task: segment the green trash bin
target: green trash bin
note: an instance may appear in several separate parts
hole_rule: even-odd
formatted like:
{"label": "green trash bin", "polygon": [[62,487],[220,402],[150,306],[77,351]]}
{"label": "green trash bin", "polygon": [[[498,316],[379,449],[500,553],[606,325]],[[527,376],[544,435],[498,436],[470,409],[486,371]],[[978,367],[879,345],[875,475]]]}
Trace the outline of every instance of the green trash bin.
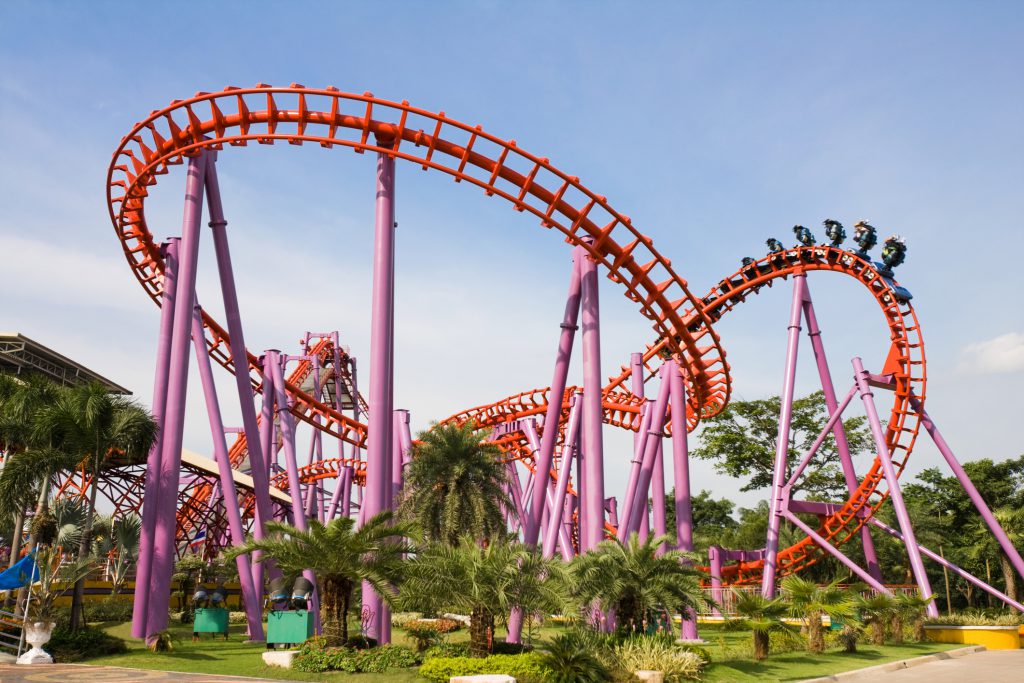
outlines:
{"label": "green trash bin", "polygon": [[267,633],[267,647],[270,648],[276,645],[299,645],[314,635],[314,622],[312,612],[307,610],[290,610],[286,611],[272,611],[268,614]]}
{"label": "green trash bin", "polygon": [[208,607],[206,608],[196,608],[193,626],[193,640],[198,640],[201,633],[222,634],[227,641],[228,637],[229,613],[226,608],[214,607]]}

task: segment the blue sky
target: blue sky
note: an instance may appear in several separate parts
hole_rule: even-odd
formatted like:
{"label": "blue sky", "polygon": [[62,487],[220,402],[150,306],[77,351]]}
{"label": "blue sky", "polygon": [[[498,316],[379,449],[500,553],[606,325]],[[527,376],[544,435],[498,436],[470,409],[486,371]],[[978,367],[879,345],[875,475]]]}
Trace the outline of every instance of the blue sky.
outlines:
{"label": "blue sky", "polygon": [[[897,276],[912,290],[928,347],[930,411],[962,459],[1014,457],[1024,451],[1016,426],[1024,366],[1021,254],[1024,250],[1024,87],[1024,4],[1007,2],[721,3],[498,2],[300,3],[11,3],[0,5],[0,282],[4,295],[0,328],[17,330],[74,357],[150,400],[158,312],[134,282],[114,237],[105,208],[104,180],[111,153],[132,124],[173,99],[234,85],[302,83],[401,99],[476,125],[549,159],[629,214],[698,294],[735,269],[743,256],[761,256],[768,235],[792,242],[790,226],[868,218],[884,234],[904,234],[911,249]],[[447,178],[402,165],[398,169],[397,403],[412,410],[417,428],[466,407],[548,383],[569,263],[567,246],[528,217]],[[222,153],[219,165],[250,348],[293,349],[304,330],[339,329],[358,357],[368,356],[373,160],[339,150],[250,148]],[[789,294],[777,286],[719,324],[740,399],[779,392]],[[848,386],[849,358],[858,354],[877,369],[888,344],[880,315],[853,284],[824,275],[811,280],[838,385]],[[651,339],[650,328],[611,282],[602,282],[606,375]],[[161,178],[147,209],[150,225],[162,238],[180,229],[183,172]],[[201,404],[193,400],[185,446],[209,454],[208,428]],[[629,438],[609,435],[609,489],[621,489]],[[731,495],[737,487],[698,462],[695,485]],[[214,274],[206,243],[199,297],[216,312]],[[913,458],[912,471],[937,463],[936,451],[923,445]],[[813,390],[812,366],[802,361],[798,388]]]}

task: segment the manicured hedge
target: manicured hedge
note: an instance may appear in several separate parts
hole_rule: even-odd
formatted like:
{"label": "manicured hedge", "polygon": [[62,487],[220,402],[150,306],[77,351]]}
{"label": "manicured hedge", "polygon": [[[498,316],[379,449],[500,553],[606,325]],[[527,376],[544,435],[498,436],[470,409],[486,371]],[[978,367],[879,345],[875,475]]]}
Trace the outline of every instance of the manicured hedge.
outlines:
{"label": "manicured hedge", "polygon": [[514,677],[518,680],[542,680],[547,670],[542,664],[540,655],[533,653],[516,655],[492,655],[485,658],[455,657],[438,657],[428,659],[419,670],[420,676],[436,683],[447,683],[451,677],[484,674],[506,674]]}

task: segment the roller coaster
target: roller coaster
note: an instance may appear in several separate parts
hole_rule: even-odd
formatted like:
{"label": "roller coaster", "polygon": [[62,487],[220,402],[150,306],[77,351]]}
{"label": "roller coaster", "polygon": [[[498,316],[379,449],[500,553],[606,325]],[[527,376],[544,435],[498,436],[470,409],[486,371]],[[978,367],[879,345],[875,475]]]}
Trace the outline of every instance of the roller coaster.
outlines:
{"label": "roller coaster", "polygon": [[[551,384],[453,414],[439,424],[472,424],[499,446],[511,473],[508,524],[525,542],[568,559],[610,537],[674,531],[680,549],[693,549],[687,433],[728,406],[733,381],[715,325],[751,297],[785,282],[793,288],[766,546],[755,549],[709,549],[708,582],[719,597],[725,585],[759,585],[766,596],[775,595],[777,579],[831,556],[876,590],[885,591],[869,528],[903,540],[920,593],[932,596],[922,557],[934,560],[1023,612],[1024,607],[916,542],[898,482],[922,430],[931,437],[1022,577],[1024,564],[925,410],[927,375],[923,337],[909,291],[896,281],[893,270],[902,260],[901,242],[889,240],[878,263],[868,253],[876,241],[874,227],[857,224],[857,251],[843,247],[845,232],[839,222],[825,221],[830,243],[819,244],[805,227],[796,229],[798,244],[790,249],[773,239],[764,257],[749,260],[700,298],[629,217],[548,160],[484,130],[402,102],[336,90],[261,85],[197,93],[153,112],[130,130],[115,150],[106,181],[109,215],[129,265],[142,288],[161,309],[153,409],[162,430],[146,462],[120,462],[94,479],[83,471],[62,483],[62,495],[81,495],[96,485],[120,512],[142,510],[143,539],[137,571],[133,636],[145,637],[165,629],[173,560],[191,548],[211,555],[251,533],[261,537],[266,520],[286,519],[302,529],[310,518],[373,514],[394,506],[413,447],[408,411],[395,410],[393,397],[395,168],[398,161],[445,174],[534,217],[543,229],[559,232],[571,249],[572,265]],[[376,157],[376,208],[368,399],[360,391],[355,360],[336,332],[306,332],[295,356],[271,348],[257,355],[245,346],[217,169],[221,154],[234,158],[241,147],[281,143],[348,149]],[[848,393],[837,393],[807,282],[825,272],[853,278],[876,303],[890,337],[888,358],[875,374],[854,357]],[[609,379],[602,376],[598,274],[604,273],[652,325],[654,341]],[[828,409],[829,423],[798,464],[786,462],[797,358],[805,325]],[[791,492],[830,433],[834,439],[848,492],[847,500],[826,503],[794,499]],[[146,220],[146,201],[160,179],[180,165],[187,171],[181,236],[157,242]],[[211,427],[213,460],[181,449],[191,348],[194,352]],[[221,325],[202,308],[196,294],[199,237],[205,204],[227,321]],[[608,426],[634,433],[626,495],[620,500],[605,495],[603,427]],[[876,455],[867,473],[856,473],[840,416],[856,398],[864,405]],[[251,638],[262,639],[263,565],[237,558]],[[229,430],[223,423],[211,362],[232,373],[243,425]],[[390,637],[386,606],[368,589],[362,597],[370,636],[386,642]],[[665,529],[665,439],[671,443],[677,528]],[[578,331],[582,349],[583,383],[569,386],[567,375]],[[805,537],[789,547],[778,547],[781,523],[793,524]],[[300,465],[295,437],[300,424],[311,430],[308,458]],[[887,499],[895,509],[900,528],[888,528],[875,514]],[[849,559],[841,547],[858,539],[864,548],[865,568]],[[880,417],[875,396],[891,398],[887,422]],[[696,637],[696,624],[684,618],[684,636]]]}

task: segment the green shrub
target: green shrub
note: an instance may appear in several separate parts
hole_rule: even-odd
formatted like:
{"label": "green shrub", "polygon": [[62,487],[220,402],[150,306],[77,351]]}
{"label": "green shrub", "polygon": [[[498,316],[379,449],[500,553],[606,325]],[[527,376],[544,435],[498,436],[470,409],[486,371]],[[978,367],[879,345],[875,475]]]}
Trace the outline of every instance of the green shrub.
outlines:
{"label": "green shrub", "polygon": [[925,625],[970,626],[1007,626],[1018,625],[1022,622],[1019,614],[987,614],[983,612],[961,612],[946,616],[933,617],[925,619]]}
{"label": "green shrub", "polygon": [[439,657],[469,657],[469,642],[454,643],[446,641],[442,641],[431,647],[427,651],[423,653],[424,660]]}
{"label": "green shrub", "polygon": [[631,672],[642,670],[654,670],[663,672],[666,683],[677,683],[681,681],[698,679],[705,663],[702,657],[694,652],[685,650],[660,638],[641,637],[632,638],[626,641],[615,650],[622,669]]}
{"label": "green shrub", "polygon": [[229,614],[229,624],[247,624],[247,614],[243,611],[230,611]]}
{"label": "green shrub", "polygon": [[528,653],[519,655],[492,655],[485,658],[455,657],[439,657],[428,659],[419,670],[420,676],[436,683],[447,683],[451,677],[484,674],[506,674],[514,677],[518,680],[546,680],[550,673],[542,662],[541,656],[536,653]]}
{"label": "green shrub", "polygon": [[534,648],[530,645],[522,643],[509,643],[502,640],[493,642],[491,653],[494,654],[517,655],[533,651]]}
{"label": "green shrub", "polygon": [[692,643],[679,643],[675,645],[676,648],[686,652],[690,652],[697,655],[702,661],[706,665],[710,663],[712,658],[708,649]]}
{"label": "green shrub", "polygon": [[91,622],[123,622],[132,620],[133,603],[128,601],[121,601],[110,598],[97,602],[86,602],[85,607],[86,619]]}
{"label": "green shrub", "polygon": [[416,641],[416,652],[423,652],[440,642],[442,638],[441,633],[433,623],[420,621],[411,621],[406,624],[405,628],[407,635]]}
{"label": "green shrub", "polygon": [[88,626],[73,632],[64,625],[58,625],[54,630],[50,640],[44,647],[54,658],[58,662],[74,662],[89,657],[112,654],[122,654],[127,652],[127,647],[125,641],[109,634],[98,628]]}
{"label": "green shrub", "polygon": [[391,618],[392,627],[405,628],[408,623],[414,621],[421,619],[423,615],[421,612],[393,612]]}
{"label": "green shrub", "polygon": [[293,667],[300,671],[315,673],[330,671],[342,671],[350,673],[382,673],[393,668],[406,668],[418,665],[420,661],[416,654],[407,648],[395,645],[386,645],[370,649],[359,650],[345,647],[339,648],[324,648],[322,638],[313,638],[305,642],[293,661]]}

